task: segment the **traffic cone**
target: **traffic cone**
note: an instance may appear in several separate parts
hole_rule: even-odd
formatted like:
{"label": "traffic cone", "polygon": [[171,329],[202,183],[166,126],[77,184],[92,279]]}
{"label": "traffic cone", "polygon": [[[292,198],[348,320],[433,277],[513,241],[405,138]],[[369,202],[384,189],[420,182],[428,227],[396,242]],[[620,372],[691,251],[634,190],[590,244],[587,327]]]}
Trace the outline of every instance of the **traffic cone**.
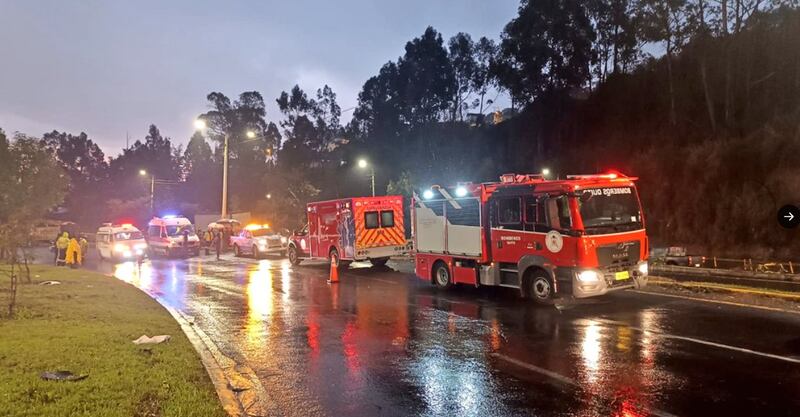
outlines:
{"label": "traffic cone", "polygon": [[331,256],[331,265],[329,277],[327,283],[338,283],[339,281],[338,270],[338,262],[337,262],[335,257]]}

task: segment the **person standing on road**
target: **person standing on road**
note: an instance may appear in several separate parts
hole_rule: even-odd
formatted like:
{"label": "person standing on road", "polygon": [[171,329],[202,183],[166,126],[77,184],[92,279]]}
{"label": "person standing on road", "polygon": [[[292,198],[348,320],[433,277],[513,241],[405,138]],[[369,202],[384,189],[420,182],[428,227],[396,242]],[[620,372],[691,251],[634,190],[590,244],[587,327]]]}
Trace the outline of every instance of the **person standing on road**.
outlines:
{"label": "person standing on road", "polygon": [[216,252],[216,259],[219,260],[220,258],[220,253],[222,249],[222,235],[221,231],[215,231],[213,240]]}
{"label": "person standing on road", "polygon": [[214,236],[212,231],[210,228],[205,231],[203,238],[204,237],[205,254],[208,255],[210,254],[212,243],[213,245]]}
{"label": "person standing on road", "polygon": [[81,257],[80,262],[81,266],[84,263],[86,255],[88,254],[88,240],[87,240],[85,235],[80,235],[80,239],[78,241],[80,248],[80,253]]}
{"label": "person standing on road", "polygon": [[72,237],[68,242],[66,250],[66,259],[65,261],[68,266],[72,268],[77,268],[81,263],[81,248],[79,243],[76,237]]}
{"label": "person standing on road", "polygon": [[56,250],[56,265],[61,266],[65,265],[66,261],[66,254],[69,243],[69,236],[67,232],[63,232],[60,237],[56,240],[55,244]]}

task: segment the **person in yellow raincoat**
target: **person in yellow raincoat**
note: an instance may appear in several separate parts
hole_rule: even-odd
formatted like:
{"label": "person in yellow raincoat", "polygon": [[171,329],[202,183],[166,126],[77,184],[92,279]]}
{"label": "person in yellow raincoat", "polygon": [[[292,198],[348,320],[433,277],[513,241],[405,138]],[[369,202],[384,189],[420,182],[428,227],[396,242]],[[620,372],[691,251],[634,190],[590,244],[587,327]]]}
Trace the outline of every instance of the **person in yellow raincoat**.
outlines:
{"label": "person in yellow raincoat", "polygon": [[85,260],[86,255],[87,257],[88,251],[88,240],[87,240],[85,235],[81,235],[79,240],[80,250],[81,257],[80,258],[81,262],[79,263],[82,264]]}
{"label": "person in yellow raincoat", "polygon": [[66,252],[66,264],[72,268],[75,268],[80,265],[82,260],[81,255],[81,248],[80,244],[77,239],[74,237],[69,240]]}
{"label": "person in yellow raincoat", "polygon": [[57,253],[56,261],[57,260],[56,264],[59,266],[65,265],[66,258],[66,254],[69,243],[69,235],[66,231],[56,240],[55,244]]}

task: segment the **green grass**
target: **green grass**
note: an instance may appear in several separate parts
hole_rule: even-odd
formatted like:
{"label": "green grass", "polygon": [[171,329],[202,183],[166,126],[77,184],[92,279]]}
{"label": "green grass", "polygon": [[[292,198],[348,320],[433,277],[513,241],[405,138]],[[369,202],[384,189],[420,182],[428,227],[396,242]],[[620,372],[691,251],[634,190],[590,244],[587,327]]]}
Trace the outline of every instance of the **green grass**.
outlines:
{"label": "green grass", "polygon": [[[82,270],[37,266],[32,268],[32,284],[21,284],[18,293],[18,313],[15,319],[0,318],[0,416],[225,416],[212,384],[192,346],[170,314],[155,301],[135,288],[113,278]],[[61,382],[40,380],[40,373],[49,370],[68,370],[78,374],[89,374],[88,378],[78,382]],[[142,335],[170,334],[173,338],[165,344],[136,346],[130,342]],[[0,312],[6,314],[9,279],[0,274]],[[48,280],[59,280],[63,285],[41,286],[36,284]]]}

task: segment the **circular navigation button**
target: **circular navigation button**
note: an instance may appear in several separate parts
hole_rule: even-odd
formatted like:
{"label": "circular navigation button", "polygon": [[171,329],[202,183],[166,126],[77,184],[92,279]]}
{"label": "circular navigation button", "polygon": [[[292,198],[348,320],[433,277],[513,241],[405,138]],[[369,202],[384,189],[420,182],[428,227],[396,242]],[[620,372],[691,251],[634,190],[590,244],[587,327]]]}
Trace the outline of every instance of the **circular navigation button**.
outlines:
{"label": "circular navigation button", "polygon": [[785,205],[779,209],[778,214],[778,221],[781,226],[785,228],[790,229],[797,227],[800,222],[800,210],[797,206],[791,205]]}

